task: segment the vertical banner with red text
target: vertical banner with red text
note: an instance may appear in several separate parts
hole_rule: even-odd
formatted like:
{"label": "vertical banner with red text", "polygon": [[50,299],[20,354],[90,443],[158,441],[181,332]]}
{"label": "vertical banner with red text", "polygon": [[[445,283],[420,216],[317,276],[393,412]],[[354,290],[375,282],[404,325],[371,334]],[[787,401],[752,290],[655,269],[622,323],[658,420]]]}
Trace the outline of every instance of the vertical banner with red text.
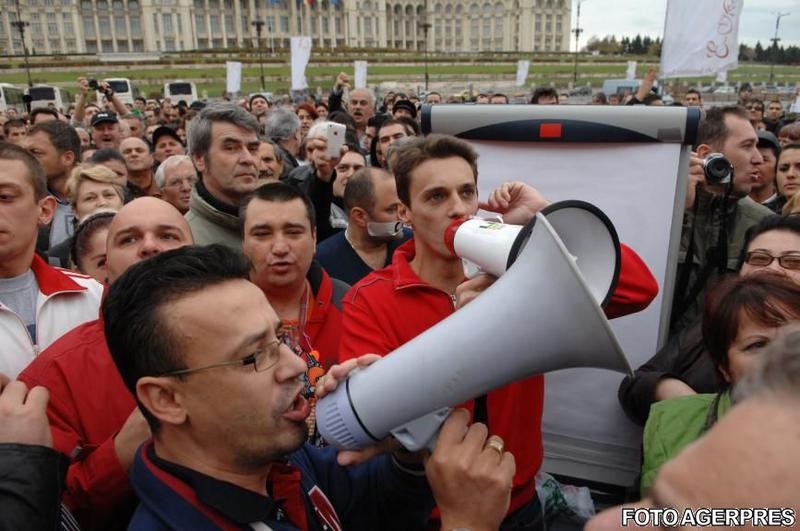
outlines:
{"label": "vertical banner with red text", "polygon": [[739,19],[743,6],[743,0],[668,0],[662,48],[660,78],[679,77],[716,74],[722,70],[729,70],[737,67],[739,50],[738,35]]}

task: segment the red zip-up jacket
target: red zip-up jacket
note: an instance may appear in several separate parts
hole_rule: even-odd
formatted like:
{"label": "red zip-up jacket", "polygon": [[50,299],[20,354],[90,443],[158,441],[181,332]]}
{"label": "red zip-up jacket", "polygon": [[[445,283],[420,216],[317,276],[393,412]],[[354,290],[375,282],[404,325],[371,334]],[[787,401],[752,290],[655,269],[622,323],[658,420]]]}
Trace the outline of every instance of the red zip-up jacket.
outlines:
{"label": "red zip-up jacket", "polygon": [[40,354],[18,377],[30,387],[40,385],[48,389],[50,396],[47,413],[51,428],[54,448],[72,458],[72,463],[69,467],[63,501],[76,516],[84,530],[111,529],[123,519],[130,516],[130,512],[121,508],[130,509],[135,501],[126,470],[121,465],[114,447],[114,438],[136,406],[135,400],[122,381],[106,344],[102,320],[96,320],[84,324],[67,333]]}
{"label": "red zip-up jacket", "polygon": [[[352,288],[344,300],[343,328],[338,363],[368,353],[386,355],[453,313],[454,305],[450,295],[425,283],[412,270],[410,264],[415,255],[414,240],[412,239],[396,250],[391,266],[370,274]],[[505,449],[515,455],[516,469],[509,514],[528,503],[535,494],[535,476],[541,465],[543,457],[541,427],[544,393],[544,377],[539,375],[507,385],[488,394],[487,408],[490,431],[504,439]],[[640,257],[627,246],[621,244],[621,269],[616,289],[604,312],[610,319],[644,310],[655,297],[658,291],[656,280]],[[473,401],[462,405],[473,413]],[[491,338],[487,338],[487,348],[491,346]]]}

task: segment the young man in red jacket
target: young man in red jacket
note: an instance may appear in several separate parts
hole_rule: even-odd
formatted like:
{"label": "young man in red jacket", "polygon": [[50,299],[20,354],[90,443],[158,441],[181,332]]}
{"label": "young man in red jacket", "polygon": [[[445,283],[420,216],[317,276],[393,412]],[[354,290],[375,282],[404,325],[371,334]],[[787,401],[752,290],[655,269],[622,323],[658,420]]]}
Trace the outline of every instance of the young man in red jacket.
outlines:
{"label": "young man in red jacket", "polygon": [[[79,520],[83,529],[124,529],[133,510],[135,501],[128,479],[128,469],[132,462],[136,448],[150,436],[150,431],[132,396],[125,386],[109,353],[101,319],[81,325],[69,332],[42,353],[20,374],[19,379],[31,387],[39,385],[48,389],[50,396],[47,412],[52,431],[54,449],[73,459],[68,471],[64,502]],[[192,244],[191,232],[183,216],[170,204],[157,198],[147,197],[134,200],[118,212],[109,228],[107,258],[109,283],[113,283],[132,265],[167,250]]]}
{"label": "young man in red jacket", "polygon": [[[461,260],[445,244],[444,232],[453,221],[474,215],[480,207],[503,214],[507,223],[524,224],[548,203],[537,191],[522,183],[506,183],[492,193],[487,203],[479,205],[477,194],[477,153],[465,142],[443,134],[410,140],[395,151],[390,162],[397,182],[397,192],[402,203],[401,219],[413,228],[414,238],[398,249],[390,266],[369,275],[353,287],[344,300],[343,329],[340,348],[340,362],[366,353],[387,354],[445,318],[493,282],[493,277],[482,275],[465,283]],[[514,455],[517,467],[508,515],[501,529],[532,529],[540,523],[541,511],[535,491],[534,479],[543,459],[541,424],[544,393],[544,377],[539,375],[490,392],[484,402],[476,407],[475,400],[465,405],[474,414],[474,418],[488,423],[490,431],[501,437],[507,450]],[[605,310],[608,317],[616,317],[644,309],[657,294],[657,285],[648,268],[634,252],[623,245],[620,277],[611,301]]]}

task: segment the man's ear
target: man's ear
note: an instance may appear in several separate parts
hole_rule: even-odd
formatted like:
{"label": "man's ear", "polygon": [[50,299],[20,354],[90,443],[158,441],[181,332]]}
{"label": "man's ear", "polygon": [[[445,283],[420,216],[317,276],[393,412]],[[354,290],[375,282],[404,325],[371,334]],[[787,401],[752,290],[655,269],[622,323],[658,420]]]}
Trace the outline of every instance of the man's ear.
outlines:
{"label": "man's ear", "polygon": [[697,157],[702,158],[706,158],[707,156],[715,151],[710,145],[706,144],[699,144],[696,149]]}
{"label": "man's ear", "polygon": [[367,212],[363,209],[359,207],[353,207],[350,211],[348,215],[349,222],[357,225],[362,228],[366,228],[368,220],[368,216]]}
{"label": "man's ear", "polygon": [[186,421],[188,414],[184,407],[181,395],[176,387],[174,379],[167,377],[142,377],[136,383],[136,394],[139,401],[149,412],[161,422],[166,424],[179,425]]}
{"label": "man's ear", "polygon": [[192,160],[199,174],[200,173],[205,173],[206,169],[206,163],[205,154],[192,154]]}
{"label": "man's ear", "polygon": [[401,202],[398,208],[398,216],[401,221],[405,224],[409,226],[413,226],[410,215],[410,208]]}
{"label": "man's ear", "polygon": [[[77,161],[76,157],[74,152],[70,150],[66,150],[60,154],[60,161],[63,166],[73,166]],[[66,176],[69,177],[69,175]]]}
{"label": "man's ear", "polygon": [[39,209],[38,222],[38,226],[46,226],[52,221],[56,208],[56,202],[53,196],[49,195],[49,194],[37,202],[37,205]]}

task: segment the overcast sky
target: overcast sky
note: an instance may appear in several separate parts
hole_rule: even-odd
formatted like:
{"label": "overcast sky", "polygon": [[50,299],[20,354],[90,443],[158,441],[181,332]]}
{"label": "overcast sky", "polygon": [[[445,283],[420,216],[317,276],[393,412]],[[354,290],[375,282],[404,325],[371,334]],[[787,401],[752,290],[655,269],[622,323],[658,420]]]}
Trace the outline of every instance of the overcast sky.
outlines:
{"label": "overcast sky", "polygon": [[[622,2],[615,0],[582,0],[580,25],[585,29],[579,45],[583,46],[591,36],[624,35],[634,36],[638,34],[662,37],[667,0],[637,0]],[[781,19],[779,33],[780,45],[800,45],[800,0],[744,0],[744,8],[740,18],[739,41],[753,46],[759,39],[765,48],[774,34],[776,13],[793,13]],[[572,28],[575,28],[576,4],[577,0],[573,0],[572,21]],[[713,0],[695,0],[698,5]],[[571,49],[574,50],[574,35],[571,41]]]}

